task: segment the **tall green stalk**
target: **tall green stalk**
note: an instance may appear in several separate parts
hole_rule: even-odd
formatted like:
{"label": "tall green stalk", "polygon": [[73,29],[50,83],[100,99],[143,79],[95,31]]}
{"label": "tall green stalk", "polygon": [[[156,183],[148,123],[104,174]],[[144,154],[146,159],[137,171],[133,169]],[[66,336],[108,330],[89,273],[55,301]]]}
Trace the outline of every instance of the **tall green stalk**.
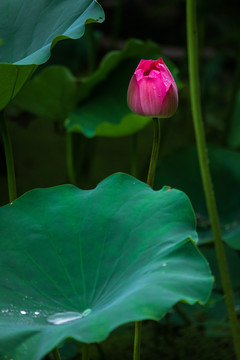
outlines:
{"label": "tall green stalk", "polygon": [[202,179],[205,195],[209,216],[211,221],[216,253],[223,287],[232,334],[237,359],[240,360],[240,328],[236,314],[232,286],[222,239],[219,218],[217,210],[215,197],[213,189],[209,165],[206,143],[203,123],[202,118],[200,98],[199,70],[198,67],[198,44],[197,31],[196,8],[196,0],[187,0],[187,29],[188,51],[189,72],[190,80],[190,89],[192,112],[200,166]]}
{"label": "tall green stalk", "polygon": [[135,327],[134,344],[134,349],[133,360],[139,360],[140,358],[140,353],[141,339],[142,321],[136,321],[135,323]]}
{"label": "tall green stalk", "polygon": [[158,158],[160,142],[160,119],[156,118],[153,118],[153,129],[154,127],[153,142],[152,151],[150,161],[148,174],[147,179],[147,184],[153,187],[155,175],[156,167]]}
{"label": "tall green stalk", "polygon": [[[160,119],[158,118],[153,118],[153,141],[152,150],[149,167],[147,179],[147,184],[153,187],[155,175],[159,152],[160,138]],[[141,338],[141,334],[142,322],[140,321],[136,321],[135,324],[135,328],[134,347],[133,360],[140,360],[140,352]]]}
{"label": "tall green stalk", "polygon": [[11,140],[8,129],[4,115],[3,111],[1,112],[0,113],[0,131],[4,147],[5,155],[7,170],[8,188],[9,194],[9,200],[10,202],[14,201],[17,197],[16,184],[15,174],[14,163]]}

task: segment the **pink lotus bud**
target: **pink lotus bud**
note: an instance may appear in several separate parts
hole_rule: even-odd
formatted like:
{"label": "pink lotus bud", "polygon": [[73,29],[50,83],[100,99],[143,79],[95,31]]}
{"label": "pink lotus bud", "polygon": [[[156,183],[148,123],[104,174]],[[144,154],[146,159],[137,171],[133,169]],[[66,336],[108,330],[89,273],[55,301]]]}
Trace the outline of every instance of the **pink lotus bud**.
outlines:
{"label": "pink lotus bud", "polygon": [[165,117],[163,118],[171,117],[176,112],[178,105],[178,93],[176,84],[169,70],[161,58],[155,61],[151,60],[141,60],[132,77],[128,88],[127,99],[129,108],[135,113],[139,115],[157,117]]}

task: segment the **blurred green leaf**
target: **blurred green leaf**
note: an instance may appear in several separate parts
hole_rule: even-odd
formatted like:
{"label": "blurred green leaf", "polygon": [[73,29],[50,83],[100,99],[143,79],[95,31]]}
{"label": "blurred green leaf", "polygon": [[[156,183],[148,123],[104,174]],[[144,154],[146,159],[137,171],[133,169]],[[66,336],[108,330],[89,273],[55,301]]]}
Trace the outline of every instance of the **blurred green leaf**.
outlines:
{"label": "blurred green leaf", "polygon": [[[214,286],[214,290],[218,291],[219,293],[222,289],[222,285],[221,278],[219,271],[219,267],[218,262],[216,256],[216,252],[214,247],[213,244],[209,244],[201,246],[201,251],[204,255],[208,261],[209,263],[215,279]],[[234,290],[238,290],[240,287],[240,279],[239,274],[240,262],[240,258],[238,252],[232,249],[227,246],[225,246],[225,252],[227,259],[228,264],[231,278],[232,286]]]}
{"label": "blurred green leaf", "polygon": [[[114,137],[118,137],[130,135],[140,130],[146,126],[151,119],[147,117],[139,116],[135,114],[128,114],[122,117],[121,122],[116,124],[112,121],[113,122],[102,122],[102,119],[104,119],[104,115],[112,108],[109,105],[109,109],[104,109],[100,107],[97,107],[95,102],[96,109],[99,108],[99,118],[97,119],[87,112],[86,116],[83,111],[80,111],[81,121],[80,119],[82,132],[87,136],[92,137],[93,135],[97,136]],[[70,114],[65,124],[69,132],[79,132],[79,118],[77,110],[76,112]]]}
{"label": "blurred green leaf", "polygon": [[[131,113],[127,105],[127,90],[129,82],[141,58],[152,58],[156,59],[161,57],[161,51],[158,45],[150,41],[144,42],[134,39],[128,40],[122,50],[112,51],[105,56],[96,71],[88,77],[79,79],[75,78],[75,83],[73,76],[67,68],[61,67],[51,67],[43,71],[27,84],[15,100],[19,107],[32,113],[38,116],[56,120],[66,120],[65,125],[68,132],[82,132],[86,137],[101,136],[116,137],[129,135],[140,130],[151,121],[151,117],[142,117]],[[166,62],[177,82],[181,86],[177,76],[178,70],[170,61],[166,60]]]}
{"label": "blurred green leaf", "polygon": [[50,56],[51,49],[59,40],[70,38],[75,39],[79,38],[83,35],[86,22],[98,21],[102,22],[104,18],[103,10],[97,2],[93,0],[83,0],[80,2],[76,0],[54,0],[50,3],[45,0],[40,0],[35,4],[30,0],[23,0],[20,2],[16,0],[1,0],[0,5],[0,19],[1,23],[0,32],[1,45],[0,60],[0,111],[14,98],[23,85],[36,69],[38,65],[47,61]]}
{"label": "blurred green leaf", "polygon": [[52,120],[59,120],[63,121],[67,118],[68,112],[77,104],[76,94],[77,84],[76,79],[66,67],[60,66],[51,66],[53,67],[48,67],[43,70],[40,75],[36,76],[32,81],[29,81],[15,99],[15,103],[21,108],[40,117]]}
{"label": "blurred green leaf", "polygon": [[[227,244],[233,248],[240,249],[240,194],[239,190],[240,184],[240,153],[216,147],[210,146],[209,153],[210,165],[220,219],[223,237]],[[180,189],[188,195],[193,205],[198,221],[198,232],[201,242],[211,241],[212,237],[211,227],[207,212],[201,178],[196,148],[192,147],[188,147],[173,153],[160,160],[158,165],[155,184],[155,188],[158,189],[165,185]]]}
{"label": "blurred green leaf", "polygon": [[[100,136],[118,136],[129,135],[142,129],[145,125],[151,121],[150,117],[141,117],[131,113],[127,105],[127,91],[130,80],[139,62],[142,58],[149,59],[156,59],[162,56],[160,47],[157,44],[150,41],[143,42],[135,39],[131,39],[125,43],[124,49],[117,51],[112,51],[105,56],[95,73],[81,81],[78,88],[79,99],[80,103],[77,109],[71,112],[65,124],[68,131],[81,132],[87,137]],[[177,68],[170,62],[167,63],[176,79],[177,76]]]}
{"label": "blurred green leaf", "polygon": [[208,264],[196,247],[195,217],[189,200],[183,192],[166,188],[155,192],[147,185],[125,174],[116,174],[104,180],[94,190],[84,191],[70,185],[30,191],[12,203],[0,208],[0,263],[1,267],[0,288],[0,356],[12,357],[16,360],[39,360],[64,339],[69,337],[84,342],[99,342],[106,338],[111,331],[122,324],[136,320],[150,319],[159,320],[178,300],[192,304],[196,302],[205,303],[210,295],[212,280]]}
{"label": "blurred green leaf", "polygon": [[[208,336],[214,336],[221,337],[226,335],[230,336],[231,331],[229,324],[227,310],[219,270],[219,266],[217,261],[215,248],[213,244],[206,244],[201,246],[201,251],[208,261],[215,280],[214,282],[213,291],[208,301],[204,306],[197,304],[190,306],[186,304],[181,304],[181,308],[185,311],[194,324],[196,324],[196,322],[204,328]],[[240,261],[239,253],[225,245],[225,252],[227,259],[232,285],[234,291],[235,305],[235,309],[238,315],[240,312],[240,279],[239,275]],[[182,326],[184,325],[183,320],[176,311],[170,311],[170,319],[175,325]]]}

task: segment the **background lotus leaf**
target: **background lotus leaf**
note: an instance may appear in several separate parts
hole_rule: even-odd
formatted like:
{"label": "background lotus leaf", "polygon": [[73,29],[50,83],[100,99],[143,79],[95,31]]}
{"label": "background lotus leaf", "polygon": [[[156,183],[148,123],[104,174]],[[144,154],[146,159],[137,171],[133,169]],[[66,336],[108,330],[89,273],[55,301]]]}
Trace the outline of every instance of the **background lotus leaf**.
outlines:
{"label": "background lotus leaf", "polygon": [[[239,190],[240,184],[240,153],[224,149],[218,147],[210,146],[208,150],[210,165],[222,230],[223,237],[227,244],[233,248],[240,249],[240,194]],[[198,232],[201,242],[211,241],[212,237],[211,229],[206,207],[205,198],[202,185],[196,147],[188,147],[168,155],[160,160],[158,165],[155,184],[156,189],[161,188],[163,184],[175,187],[185,192],[190,198],[197,216],[198,224]]]}
{"label": "background lotus leaf", "polygon": [[77,105],[77,81],[73,74],[69,71],[67,67],[61,66],[51,66],[45,68],[40,74],[36,76],[24,86],[22,90],[15,99],[15,103],[19,105],[23,109],[40,117],[52,120],[64,121],[68,115],[69,111]]}
{"label": "background lotus leaf", "polygon": [[[59,120],[66,119],[65,125],[68,132],[82,132],[86,137],[101,136],[116,137],[129,135],[140,130],[151,121],[151,117],[144,117],[133,114],[129,109],[127,105],[126,97],[128,85],[132,75],[141,58],[152,58],[156,59],[162,56],[160,46],[150,41],[144,42],[134,39],[127,41],[123,49],[109,52],[103,59],[98,68],[93,74],[88,77],[75,79],[76,83],[73,82],[74,77],[71,75],[70,71],[63,67],[50,67],[35,77],[32,81],[27,84],[15,100],[19,107],[36,115],[50,119]],[[70,94],[74,85],[77,92],[71,97],[66,97],[60,96],[59,90],[54,93],[53,88],[60,89]],[[176,67],[167,60],[167,63],[178,82],[177,71]],[[59,110],[64,108],[60,115]]]}
{"label": "background lotus leaf", "polygon": [[240,146],[240,125],[239,121],[240,115],[240,90],[238,90],[235,96],[235,102],[233,108],[233,113],[231,121],[231,127],[230,132],[228,138],[228,142],[231,147],[236,148]]}
{"label": "background lotus leaf", "polygon": [[0,209],[0,267],[1,271],[0,284],[0,356],[12,357],[16,360],[39,360],[65,338],[70,337],[83,342],[99,342],[106,338],[111,330],[127,322],[143,319],[151,319],[160,320],[176,302],[181,300],[190,304],[197,302],[204,303],[208,299],[212,285],[212,279],[207,262],[197,249],[196,244],[195,220],[190,201],[184,193],[166,188],[155,192],[147,185],[125,174],[116,174],[104,180],[93,190],[80,190],[70,184],[46,189],[36,189],[25,194],[11,204],[5,206]]}
{"label": "background lotus leaf", "polygon": [[97,21],[102,22],[104,18],[103,10],[97,2],[93,0],[53,0],[50,4],[48,0],[39,0],[33,3],[31,0],[1,0],[0,5],[0,37],[1,41],[0,50],[0,110],[4,108],[14,97],[34,71],[37,65],[41,64],[47,61],[50,55],[51,48],[59,41],[63,39],[70,38],[74,39],[79,38],[83,35],[86,22]]}

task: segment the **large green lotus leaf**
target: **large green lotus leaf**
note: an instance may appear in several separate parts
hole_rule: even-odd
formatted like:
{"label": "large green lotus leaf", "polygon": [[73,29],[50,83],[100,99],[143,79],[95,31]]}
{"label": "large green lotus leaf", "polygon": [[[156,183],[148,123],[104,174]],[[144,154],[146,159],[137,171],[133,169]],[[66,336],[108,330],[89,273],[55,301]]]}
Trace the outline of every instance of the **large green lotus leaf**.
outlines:
{"label": "large green lotus leaf", "polygon": [[[128,135],[138,131],[151,121],[151,117],[143,117],[133,114],[128,108],[126,99],[129,82],[139,62],[143,58],[147,59],[151,58],[156,59],[161,57],[161,50],[158,45],[150,41],[144,42],[134,39],[130,39],[122,50],[111,52],[105,56],[96,72],[88,78],[82,79],[79,85],[78,90],[80,104],[77,109],[70,113],[65,124],[68,132],[82,132],[86,137],[101,136],[109,136],[114,137]],[[177,70],[173,65],[168,63],[175,76],[177,74]]]}
{"label": "large green lotus leaf", "polygon": [[45,68],[38,76],[35,76],[33,80],[28,82],[17,96],[14,101],[17,104],[23,109],[43,118],[53,120],[59,120],[64,121],[68,115],[69,111],[76,106],[77,102],[76,95],[77,83],[76,79],[66,67],[62,66],[53,66]]}
{"label": "large green lotus leaf", "polygon": [[[239,190],[240,184],[240,153],[216,147],[211,146],[208,151],[210,162],[210,166],[219,213],[223,237],[228,245],[236,249],[240,249],[240,194]],[[171,154],[160,160],[156,175],[155,188],[157,189],[161,188],[163,184],[175,187],[185,192],[190,198],[197,216],[198,222],[198,232],[201,242],[206,242],[211,241],[212,237],[210,222],[207,213],[205,198],[202,185],[198,159],[196,148],[192,147],[188,147]]]}
{"label": "large green lotus leaf", "polygon": [[0,356],[17,360],[39,360],[65,338],[70,337],[83,342],[99,342],[106,338],[111,330],[122,324],[135,320],[152,319],[159,320],[179,300],[192,304],[196,302],[205,303],[210,295],[212,280],[208,264],[196,247],[195,217],[189,200],[183,192],[166,188],[155,192],[147,185],[125,174],[115,174],[104,180],[94,190],[80,190],[70,184],[46,189],[37,189],[27,193],[12,203],[0,208],[0,272]]}
{"label": "large green lotus leaf", "polygon": [[4,108],[14,97],[36,68],[36,66],[47,61],[50,55],[50,50],[58,41],[68,38],[77,39],[83,35],[86,22],[95,21],[103,22],[104,16],[103,10],[97,2],[93,0],[53,0],[50,2],[47,0],[39,0],[33,3],[33,0],[1,0],[0,5],[0,38],[1,42],[0,49],[0,110]]}

